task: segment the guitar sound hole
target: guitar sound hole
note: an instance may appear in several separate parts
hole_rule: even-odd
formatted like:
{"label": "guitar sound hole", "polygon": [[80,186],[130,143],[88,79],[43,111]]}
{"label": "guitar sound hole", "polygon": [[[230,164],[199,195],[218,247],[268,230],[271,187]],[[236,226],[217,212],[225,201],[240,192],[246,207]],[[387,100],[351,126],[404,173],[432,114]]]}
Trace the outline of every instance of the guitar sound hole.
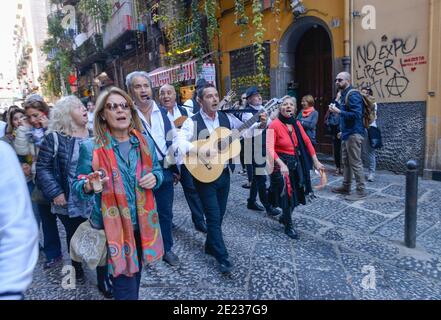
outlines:
{"label": "guitar sound hole", "polygon": [[218,145],[218,150],[221,152],[226,152],[224,151],[228,150],[229,146],[230,145],[232,141],[232,137],[229,137],[225,139],[219,139],[217,143]]}

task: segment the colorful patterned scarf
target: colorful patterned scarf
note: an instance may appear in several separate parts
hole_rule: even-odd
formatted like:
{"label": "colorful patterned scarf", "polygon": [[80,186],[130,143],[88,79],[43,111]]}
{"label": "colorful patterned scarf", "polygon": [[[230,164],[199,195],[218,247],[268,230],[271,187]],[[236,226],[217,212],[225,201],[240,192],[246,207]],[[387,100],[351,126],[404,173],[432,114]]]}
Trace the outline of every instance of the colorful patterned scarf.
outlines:
{"label": "colorful patterned scarf", "polygon": [[[139,271],[139,262],[130,211],[125,193],[123,182],[114,151],[112,145],[110,132],[106,132],[106,144],[95,146],[93,153],[93,161],[92,166],[94,171],[104,170],[107,177],[111,178],[105,186],[101,196],[101,204],[105,233],[107,238],[109,271],[115,277],[122,274],[130,277]],[[162,237],[152,189],[147,191],[136,184],[136,200],[138,223],[140,230],[142,249],[142,255],[144,263],[150,263],[160,260],[164,253]],[[152,161],[146,139],[137,130],[132,130],[131,134],[139,140],[138,155],[138,161],[136,171],[136,181],[152,171]]]}

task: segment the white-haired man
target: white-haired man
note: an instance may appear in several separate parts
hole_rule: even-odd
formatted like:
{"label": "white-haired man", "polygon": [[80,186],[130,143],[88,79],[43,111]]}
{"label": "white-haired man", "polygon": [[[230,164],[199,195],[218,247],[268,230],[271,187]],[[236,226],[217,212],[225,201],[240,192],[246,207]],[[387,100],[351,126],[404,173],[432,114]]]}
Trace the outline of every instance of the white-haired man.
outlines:
{"label": "white-haired man", "polygon": [[154,142],[158,159],[163,168],[164,178],[163,182],[160,187],[154,191],[158,212],[165,253],[163,259],[164,261],[173,266],[179,265],[179,258],[172,250],[173,245],[172,228],[173,210],[174,188],[174,171],[164,163],[168,150],[172,144],[174,132],[174,127],[167,115],[167,111],[157,105],[153,99],[152,84],[150,79],[147,73],[142,71],[135,71],[126,76],[126,85],[129,93],[133,99],[144,128],[144,134],[149,135]]}

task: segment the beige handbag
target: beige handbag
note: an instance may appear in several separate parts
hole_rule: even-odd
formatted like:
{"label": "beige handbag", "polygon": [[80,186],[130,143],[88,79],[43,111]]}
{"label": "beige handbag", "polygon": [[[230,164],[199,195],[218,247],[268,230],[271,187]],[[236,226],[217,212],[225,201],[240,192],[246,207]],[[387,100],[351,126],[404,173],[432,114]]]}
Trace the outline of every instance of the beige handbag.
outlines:
{"label": "beige handbag", "polygon": [[72,237],[70,244],[70,255],[72,260],[78,262],[83,262],[92,270],[99,266],[105,266],[107,263],[107,249],[106,238],[104,230],[99,230],[92,227],[89,221],[86,221],[80,225]]}

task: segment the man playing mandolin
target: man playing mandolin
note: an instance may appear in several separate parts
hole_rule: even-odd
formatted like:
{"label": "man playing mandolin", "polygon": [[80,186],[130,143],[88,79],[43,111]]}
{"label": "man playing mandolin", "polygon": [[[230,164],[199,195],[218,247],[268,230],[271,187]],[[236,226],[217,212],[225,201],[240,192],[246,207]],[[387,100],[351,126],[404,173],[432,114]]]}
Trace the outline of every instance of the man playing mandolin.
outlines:
{"label": "man playing mandolin", "polygon": [[[192,141],[204,139],[216,133],[222,128],[227,128],[231,136],[231,129],[237,129],[248,134],[251,129],[245,130],[244,124],[238,119],[230,115],[218,111],[220,102],[218,92],[212,84],[207,84],[198,90],[197,94],[197,98],[202,107],[201,111],[185,121],[181,129],[177,134],[175,143],[182,155],[197,154],[202,166],[209,168],[220,165],[216,162],[222,152],[222,146],[214,146],[208,143],[202,144],[192,143]],[[231,273],[233,266],[230,260],[223,238],[221,227],[226,208],[230,186],[230,174],[228,166],[233,166],[221,163],[223,170],[219,177],[213,181],[203,183],[204,177],[194,178],[194,182],[195,188],[201,200],[206,217],[207,227],[207,236],[205,244],[205,253],[214,256],[219,264],[219,269],[221,273]],[[230,144],[239,143],[239,147],[238,151],[240,152],[240,144],[238,140],[232,142],[227,139],[217,139],[228,146],[229,141]],[[261,113],[261,125],[266,126],[266,113]],[[253,127],[258,126],[255,122]],[[214,163],[209,161],[214,159]],[[188,163],[185,164],[190,167]]]}

